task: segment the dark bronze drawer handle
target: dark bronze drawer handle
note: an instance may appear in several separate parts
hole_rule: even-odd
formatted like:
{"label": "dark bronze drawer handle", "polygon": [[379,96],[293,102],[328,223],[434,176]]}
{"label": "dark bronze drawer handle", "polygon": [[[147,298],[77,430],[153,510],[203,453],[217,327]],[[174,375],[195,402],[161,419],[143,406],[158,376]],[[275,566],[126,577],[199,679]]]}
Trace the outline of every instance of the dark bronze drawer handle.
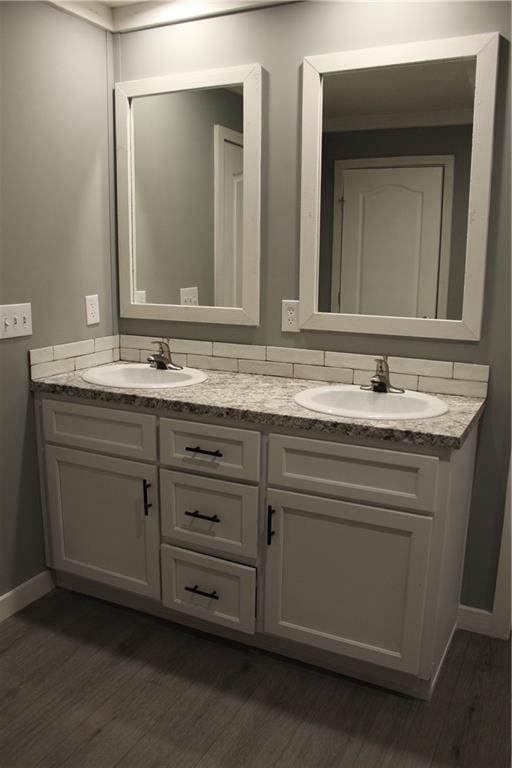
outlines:
{"label": "dark bronze drawer handle", "polygon": [[185,451],[199,454],[211,456],[217,458],[222,458],[223,453],[218,450],[212,451],[200,448],[199,446],[195,447],[185,447]]}
{"label": "dark bronze drawer handle", "polygon": [[197,509],[193,512],[187,511],[184,512],[185,515],[193,518],[205,520],[210,522],[219,523],[221,522],[220,518],[216,514],[212,515],[207,515],[200,513]]}
{"label": "dark bronze drawer handle", "polygon": [[199,595],[215,600],[219,600],[219,596],[215,589],[210,593],[203,591],[199,589],[198,585],[194,585],[194,587],[185,586],[185,590],[193,593]]}

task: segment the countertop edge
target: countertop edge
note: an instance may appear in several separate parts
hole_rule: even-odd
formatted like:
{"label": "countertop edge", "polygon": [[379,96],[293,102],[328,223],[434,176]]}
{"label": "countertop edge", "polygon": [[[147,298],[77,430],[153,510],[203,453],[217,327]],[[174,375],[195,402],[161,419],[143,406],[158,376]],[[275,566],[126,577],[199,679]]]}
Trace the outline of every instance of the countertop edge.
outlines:
{"label": "countertop edge", "polygon": [[62,395],[83,400],[116,403],[120,405],[132,405],[157,411],[167,411],[172,413],[191,414],[231,419],[255,425],[292,429],[299,429],[326,434],[349,437],[373,439],[389,443],[393,442],[435,448],[460,449],[474,427],[478,424],[486,404],[485,398],[460,436],[434,434],[420,430],[401,429],[398,427],[380,426],[376,420],[369,425],[356,422],[350,422],[319,420],[312,416],[296,416],[258,411],[231,406],[219,406],[159,398],[158,396],[134,394],[101,388],[81,387],[76,385],[44,380],[30,380],[30,391],[49,394]]}

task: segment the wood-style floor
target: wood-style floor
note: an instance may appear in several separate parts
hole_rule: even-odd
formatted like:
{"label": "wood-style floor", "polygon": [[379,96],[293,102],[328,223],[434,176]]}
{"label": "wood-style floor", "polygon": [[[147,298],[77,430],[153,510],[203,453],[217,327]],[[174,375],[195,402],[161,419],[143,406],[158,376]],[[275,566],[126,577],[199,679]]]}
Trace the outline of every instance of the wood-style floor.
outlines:
{"label": "wood-style floor", "polygon": [[510,644],[464,632],[457,632],[433,700],[426,703],[197,634],[148,616],[59,589],[0,625],[0,768],[353,768],[508,768],[510,764]]}

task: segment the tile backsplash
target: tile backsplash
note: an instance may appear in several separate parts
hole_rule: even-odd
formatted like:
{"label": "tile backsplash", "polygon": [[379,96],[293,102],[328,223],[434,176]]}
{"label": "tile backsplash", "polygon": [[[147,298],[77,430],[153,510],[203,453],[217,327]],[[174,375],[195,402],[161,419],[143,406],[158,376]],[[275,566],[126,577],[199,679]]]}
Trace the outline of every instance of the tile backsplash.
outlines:
{"label": "tile backsplash", "polygon": [[[361,384],[367,383],[375,369],[375,355],[358,354],[271,346],[237,344],[209,341],[174,339],[170,343],[174,361],[181,365],[209,370],[291,377],[322,381]],[[30,352],[31,378],[36,379],[120,360],[124,361],[145,362],[149,354],[155,351],[154,338],[134,335],[104,337],[37,349]],[[417,390],[439,394],[453,394],[480,397],[486,397],[490,366],[467,363],[396,357],[388,357],[392,384],[411,390]]]}
{"label": "tile backsplash", "polygon": [[29,352],[30,374],[32,379],[42,378],[60,373],[64,373],[113,362],[119,360],[119,336],[115,335],[35,349]]}

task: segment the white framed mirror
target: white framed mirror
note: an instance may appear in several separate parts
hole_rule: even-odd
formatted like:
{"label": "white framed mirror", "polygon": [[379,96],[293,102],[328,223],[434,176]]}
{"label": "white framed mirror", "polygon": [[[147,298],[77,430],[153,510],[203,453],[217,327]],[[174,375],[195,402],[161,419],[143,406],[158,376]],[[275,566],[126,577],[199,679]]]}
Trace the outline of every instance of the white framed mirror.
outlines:
{"label": "white framed mirror", "polygon": [[481,335],[493,149],[494,116],[499,35],[494,33],[311,56],[303,60],[300,268],[300,327],[304,329],[478,341]]}
{"label": "white framed mirror", "polygon": [[177,74],[117,83],[115,89],[116,117],[120,313],[121,317],[255,326],[259,324],[261,157],[261,93],[262,71],[259,64]]}

